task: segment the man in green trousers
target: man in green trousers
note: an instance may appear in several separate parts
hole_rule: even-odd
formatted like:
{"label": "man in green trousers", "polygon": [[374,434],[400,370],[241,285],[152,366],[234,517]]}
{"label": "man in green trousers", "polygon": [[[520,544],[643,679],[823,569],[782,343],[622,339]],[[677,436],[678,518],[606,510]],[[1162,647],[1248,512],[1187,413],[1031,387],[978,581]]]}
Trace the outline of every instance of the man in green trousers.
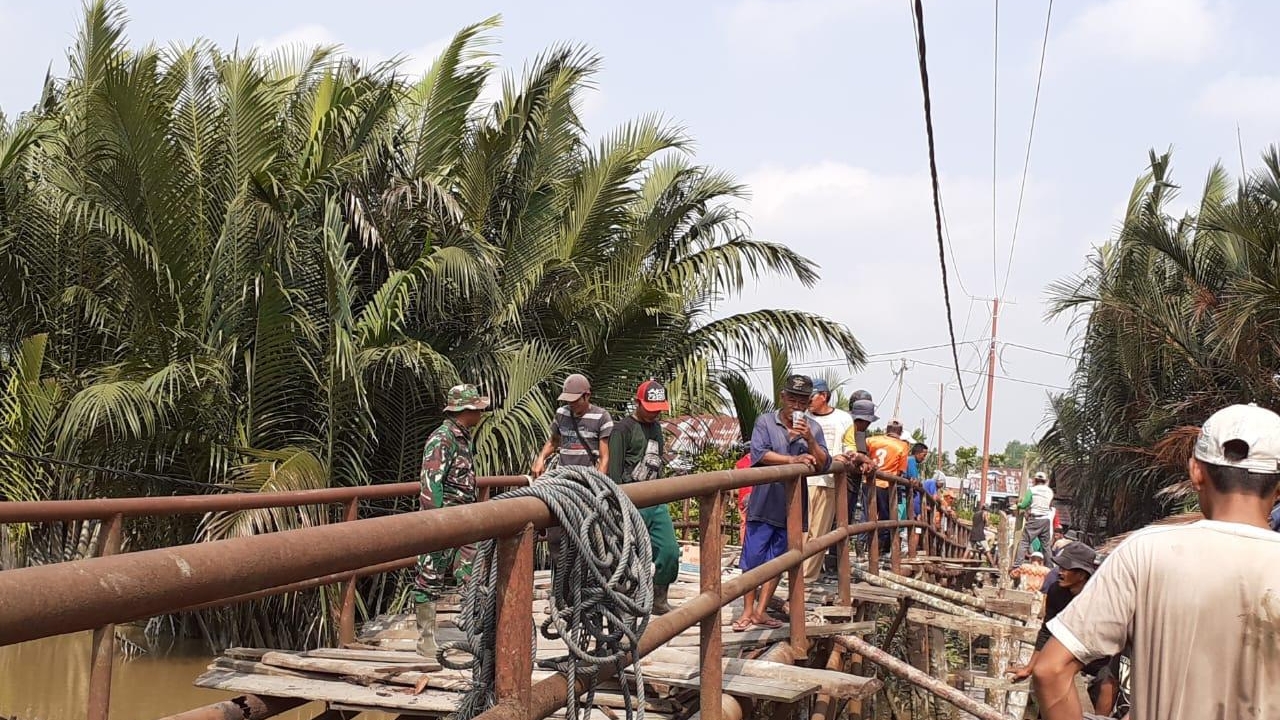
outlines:
{"label": "man in green trousers", "polygon": [[[621,484],[661,478],[664,466],[663,455],[665,442],[660,421],[661,414],[670,410],[666,389],[658,381],[651,379],[640,384],[636,394],[636,407],[633,414],[616,423],[609,439],[609,454],[608,475],[614,482]],[[649,531],[655,568],[653,577],[654,591],[652,612],[656,615],[665,614],[671,610],[668,598],[669,585],[678,577],[680,552],[667,504],[640,509]]]}

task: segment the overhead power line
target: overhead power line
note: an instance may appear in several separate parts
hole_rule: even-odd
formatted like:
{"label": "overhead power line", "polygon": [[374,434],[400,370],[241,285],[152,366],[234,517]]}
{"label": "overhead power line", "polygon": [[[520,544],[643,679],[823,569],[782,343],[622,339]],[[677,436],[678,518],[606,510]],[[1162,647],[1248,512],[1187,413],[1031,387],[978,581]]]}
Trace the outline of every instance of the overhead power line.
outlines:
{"label": "overhead power line", "polygon": [[[1005,380],[1013,382],[1057,390],[1066,391],[1070,388],[1037,381],[1018,378],[1006,375],[994,375],[998,379]],[[946,365],[928,362],[921,360],[914,360],[917,364],[946,369],[951,369]],[[963,371],[976,375],[987,375],[982,371]]]}
{"label": "overhead power line", "polygon": [[1077,361],[1081,358],[1077,356],[1066,354],[1016,343],[1006,342],[1000,344],[1007,346],[1058,357]]}
{"label": "overhead power line", "polygon": [[[883,357],[907,355],[915,353],[952,347],[949,342],[938,344],[867,354],[868,362],[872,363],[881,361],[870,359]],[[789,366],[794,369],[805,368],[822,367],[834,364],[847,364],[847,358],[840,356],[823,359],[793,363]],[[749,371],[757,371],[770,370],[772,366],[753,366],[745,369]],[[983,341],[983,338],[971,341],[962,341],[960,345],[974,346]]]}
{"label": "overhead power line", "polygon": [[1038,109],[1044,66],[1053,8],[1053,0],[1049,0],[1038,70],[1026,150],[1023,167],[1013,229],[1004,282],[999,293],[1003,296],[1010,280],[1012,263],[1016,244],[1028,173]]}
{"label": "overhead power line", "polygon": [[943,236],[942,223],[941,202],[928,79],[922,0],[914,0],[914,11],[913,16],[923,99],[924,111],[935,219],[935,224],[945,308],[953,361],[958,381],[962,389],[962,400],[967,410],[976,410],[976,405],[971,406],[968,399],[963,392],[963,381],[956,343],[947,275],[945,243]]}
{"label": "overhead power line", "polygon": [[[906,383],[906,386],[911,393],[930,410],[933,416],[939,416],[938,410],[915,389],[910,383]],[[974,444],[964,434],[952,426],[951,422],[944,421],[944,425],[958,436],[961,440],[967,444]]]}
{"label": "overhead power line", "polygon": [[245,492],[245,490],[231,486],[210,483],[182,478],[106,467],[58,459],[46,456],[37,456],[19,452],[6,450],[0,450],[0,454],[52,466],[59,466],[91,472],[111,475],[139,480],[166,483],[180,485],[197,489],[205,489],[226,492]]}

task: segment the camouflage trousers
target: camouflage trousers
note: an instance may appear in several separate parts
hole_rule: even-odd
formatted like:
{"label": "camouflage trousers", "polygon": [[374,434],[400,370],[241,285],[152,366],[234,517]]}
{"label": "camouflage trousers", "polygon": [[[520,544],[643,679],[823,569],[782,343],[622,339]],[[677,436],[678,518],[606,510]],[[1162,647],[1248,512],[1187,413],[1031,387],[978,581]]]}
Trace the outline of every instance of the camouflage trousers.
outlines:
{"label": "camouflage trousers", "polygon": [[435,602],[441,596],[462,588],[472,573],[473,562],[476,554],[476,544],[469,544],[456,548],[443,549],[419,556],[415,583],[414,602]]}

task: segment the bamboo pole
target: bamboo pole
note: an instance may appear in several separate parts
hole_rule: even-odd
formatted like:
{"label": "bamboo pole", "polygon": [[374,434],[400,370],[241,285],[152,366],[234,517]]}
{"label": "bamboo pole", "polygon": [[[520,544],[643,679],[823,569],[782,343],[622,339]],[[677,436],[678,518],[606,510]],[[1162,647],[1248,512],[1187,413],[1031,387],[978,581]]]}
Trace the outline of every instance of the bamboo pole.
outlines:
{"label": "bamboo pole", "polygon": [[981,720],[1012,720],[1009,716],[1000,713],[985,704],[980,703],[942,681],[934,678],[868,643],[859,638],[851,636],[836,636],[834,641],[852,652],[857,653],[896,676],[950,703]]}
{"label": "bamboo pole", "polygon": [[923,605],[945,612],[965,617],[971,617],[989,619],[985,614],[938,598],[926,592],[913,589],[899,583],[872,574],[860,567],[855,567],[854,571],[858,579],[873,585],[886,588],[899,593]]}

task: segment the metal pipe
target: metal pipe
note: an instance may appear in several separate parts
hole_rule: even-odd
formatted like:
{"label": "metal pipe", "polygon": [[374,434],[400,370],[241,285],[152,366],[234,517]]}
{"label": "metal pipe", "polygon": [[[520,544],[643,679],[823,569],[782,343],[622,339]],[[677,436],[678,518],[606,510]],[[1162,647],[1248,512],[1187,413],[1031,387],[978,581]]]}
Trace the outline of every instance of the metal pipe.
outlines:
{"label": "metal pipe", "polygon": [[270,588],[229,598],[215,600],[197,605],[181,608],[179,612],[191,612],[216,607],[220,607],[253,601],[280,594],[308,590],[345,581],[350,578],[358,579],[374,575],[395,571],[414,566],[417,561],[417,556],[367,567],[354,572],[337,573],[313,579]]}
{"label": "metal pipe", "polygon": [[248,694],[169,716],[161,720],[265,720],[310,702],[306,699],[263,696]]}
{"label": "metal pipe", "polygon": [[[722,630],[719,611],[702,618],[700,622],[700,709],[702,720],[723,720],[723,691],[722,687],[723,669],[721,659],[723,655]],[[700,592],[720,597],[722,593],[722,576],[720,561],[723,545],[722,523],[724,511],[724,494],[719,491],[701,496],[698,501],[700,528],[699,540]]]}
{"label": "metal pipe", "polygon": [[[107,498],[75,500],[0,502],[0,523],[42,522],[104,519],[116,514],[131,517],[154,515],[199,514],[214,512],[343,503],[352,500],[369,500],[416,496],[421,488],[418,482],[328,488],[311,490],[223,494]],[[492,476],[476,478],[479,487],[514,487],[528,485],[529,476]]]}
{"label": "metal pipe", "polygon": [[[849,548],[847,542],[837,551],[837,584],[839,595],[839,601],[842,606],[851,606],[851,564]],[[844,472],[835,473],[836,513],[838,520],[837,526],[847,526],[849,521],[848,475]]]}
{"label": "metal pipe", "polygon": [[834,641],[849,650],[882,667],[894,675],[954,705],[960,709],[982,720],[1011,720],[1010,716],[1005,715],[988,706],[969,697],[962,692],[896,658],[871,644],[852,636],[836,636]]}
{"label": "metal pipe", "polygon": [[[788,571],[788,610],[790,630],[790,643],[795,657],[807,656],[807,639],[805,635],[805,594],[803,566],[797,565]],[[788,498],[787,529],[787,545],[789,550],[803,551],[805,546],[804,507],[803,494],[807,492],[806,481],[804,476],[787,481],[786,486]]]}
{"label": "metal pipe", "polygon": [[[356,577],[352,574],[342,582],[342,597],[337,619],[339,643],[345,645],[354,642],[356,638],[355,621]],[[352,522],[358,519],[358,501],[353,499],[346,501],[343,522]]]}
{"label": "metal pipe", "polygon": [[[669,613],[651,621],[638,646],[638,656],[643,657],[660,647],[703,618],[715,613],[718,622],[721,609],[754,588],[790,569],[799,566],[807,557],[827,550],[832,544],[853,534],[881,529],[879,524],[867,522],[846,526],[806,543],[804,552],[790,550],[775,558],[722,584],[720,595],[704,592],[686,601]],[[568,688],[566,677],[558,673],[535,684],[531,691],[531,702],[527,716],[515,712],[504,706],[497,706],[477,716],[477,720],[544,720],[566,703]],[[604,681],[614,676],[616,669],[610,666],[601,668],[595,677]],[[896,526],[897,521],[885,521],[886,528]],[[580,686],[575,690],[581,693],[585,688]]]}
{"label": "metal pipe", "polygon": [[495,648],[495,692],[499,703],[510,707],[519,715],[525,712],[529,704],[533,658],[534,627],[531,612],[534,590],[534,544],[536,532],[532,525],[527,525],[516,537],[499,540],[497,550],[497,624],[501,631],[497,633]]}
{"label": "metal pipe", "polygon": [[[87,698],[87,720],[108,720],[110,705],[112,668],[115,649],[114,623],[107,622],[94,629],[92,640],[89,686]],[[117,514],[109,517],[100,528],[96,556],[105,557],[117,555],[122,547],[123,516]]]}
{"label": "metal pipe", "polygon": [[[0,645],[89,629],[113,622],[139,619],[331,574],[349,572],[427,552],[514,534],[531,522],[540,530],[554,523],[547,506],[534,497],[499,498],[492,501],[311,527],[262,535],[207,542],[0,572]],[[660,505],[686,496],[784,480],[808,470],[806,465],[790,465],[715,472],[628,484],[622,488],[639,508]]]}

